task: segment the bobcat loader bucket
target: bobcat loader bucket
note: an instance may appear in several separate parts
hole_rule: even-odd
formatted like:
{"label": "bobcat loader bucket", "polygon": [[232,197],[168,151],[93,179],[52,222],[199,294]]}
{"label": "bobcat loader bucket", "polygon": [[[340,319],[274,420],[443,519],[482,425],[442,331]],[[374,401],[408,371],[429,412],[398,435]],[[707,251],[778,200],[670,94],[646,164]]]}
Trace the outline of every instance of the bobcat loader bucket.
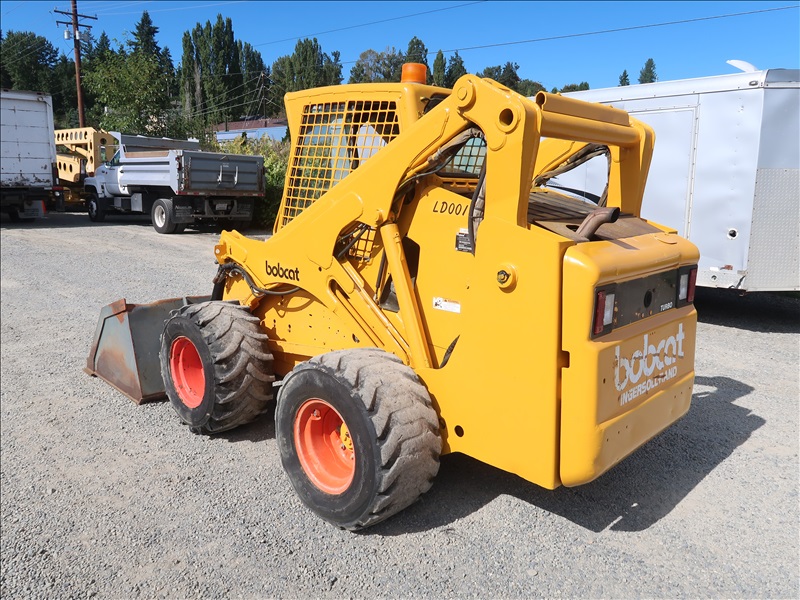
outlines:
{"label": "bobcat loader bucket", "polygon": [[84,371],[90,375],[99,377],[127,396],[137,404],[165,397],[165,389],[161,374],[159,357],[160,339],[164,324],[170,312],[188,304],[194,304],[210,300],[210,296],[196,296],[161,300],[150,304],[128,304],[124,298],[104,307],[101,311],[93,342]]}

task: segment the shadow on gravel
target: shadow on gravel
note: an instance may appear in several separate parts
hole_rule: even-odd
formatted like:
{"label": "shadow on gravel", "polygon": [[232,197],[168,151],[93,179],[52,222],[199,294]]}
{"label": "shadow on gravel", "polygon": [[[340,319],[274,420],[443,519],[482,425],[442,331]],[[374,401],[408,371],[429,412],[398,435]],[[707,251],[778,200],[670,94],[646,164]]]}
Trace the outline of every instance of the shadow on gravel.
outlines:
{"label": "shadow on gravel", "polygon": [[728,377],[697,377],[691,409],[684,418],[593,482],[579,487],[547,490],[461,454],[445,456],[433,488],[416,504],[385,522],[366,530],[364,534],[394,536],[446,526],[484,508],[500,495],[510,495],[550,513],[564,518],[594,532],[610,529],[616,531],[640,531],[648,528],[668,514],[713,470],[751,436],[766,421],[734,403],[754,389]]}
{"label": "shadow on gravel", "polygon": [[274,404],[273,402],[272,409],[253,422],[235,429],[217,434],[213,437],[217,439],[222,439],[231,442],[260,442],[275,439]]}
{"label": "shadow on gravel", "polygon": [[774,333],[800,333],[800,295],[785,293],[759,292],[743,295],[734,290],[703,288],[698,288],[695,303],[700,322],[757,332]]}

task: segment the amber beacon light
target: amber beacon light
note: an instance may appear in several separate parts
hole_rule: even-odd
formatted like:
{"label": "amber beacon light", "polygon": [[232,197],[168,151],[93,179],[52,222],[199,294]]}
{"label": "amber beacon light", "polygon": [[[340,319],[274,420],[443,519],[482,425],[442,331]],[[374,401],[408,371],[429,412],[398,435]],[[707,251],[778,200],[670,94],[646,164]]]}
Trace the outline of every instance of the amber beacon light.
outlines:
{"label": "amber beacon light", "polygon": [[414,83],[425,84],[427,80],[427,68],[424,64],[418,63],[406,63],[402,65],[401,80],[402,83]]}

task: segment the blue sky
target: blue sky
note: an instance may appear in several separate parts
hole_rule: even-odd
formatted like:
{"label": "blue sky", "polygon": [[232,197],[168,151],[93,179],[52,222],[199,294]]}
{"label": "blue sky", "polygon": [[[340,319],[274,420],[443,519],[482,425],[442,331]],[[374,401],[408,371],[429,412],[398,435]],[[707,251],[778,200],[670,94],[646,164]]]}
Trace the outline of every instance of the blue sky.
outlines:
{"label": "blue sky", "polygon": [[[448,55],[457,49],[470,73],[511,60],[519,64],[519,76],[539,81],[548,88],[585,81],[593,88],[616,86],[624,68],[634,83],[647,58],[654,58],[659,81],[732,73],[737,71],[725,62],[730,59],[746,60],[759,68],[800,68],[800,5],[797,1],[711,2],[515,2],[458,0],[447,2],[280,2],[200,0],[166,1],[100,1],[78,0],[78,12],[98,19],[85,21],[97,37],[102,31],[122,42],[146,9],[159,30],[157,38],[160,45],[169,47],[176,64],[180,59],[182,33],[221,14],[232,19],[235,37],[256,46],[269,66],[278,56],[291,53],[298,38],[316,37],[325,52],[340,51],[346,77],[361,52],[370,48],[380,51],[392,46],[404,52],[411,37],[417,35],[433,53],[440,49]],[[0,27],[5,31],[32,31],[49,39],[57,48],[71,56],[71,42],[64,39],[64,27],[55,23],[66,18],[52,9],[71,10],[69,0],[22,1],[0,0]],[[759,12],[783,7],[788,9]]]}

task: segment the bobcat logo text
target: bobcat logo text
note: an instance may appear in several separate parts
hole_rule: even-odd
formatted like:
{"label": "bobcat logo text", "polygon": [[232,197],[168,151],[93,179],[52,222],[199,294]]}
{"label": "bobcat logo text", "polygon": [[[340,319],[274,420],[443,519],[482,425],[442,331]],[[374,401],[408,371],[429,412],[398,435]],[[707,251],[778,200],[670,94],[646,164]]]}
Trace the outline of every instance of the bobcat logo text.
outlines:
{"label": "bobcat logo text", "polygon": [[637,350],[629,357],[621,357],[620,346],[615,347],[615,384],[617,391],[622,392],[619,399],[621,406],[648,392],[677,376],[678,369],[675,363],[684,356],[683,342],[685,338],[682,324],[679,324],[677,333],[663,339],[651,341],[648,334],[644,335],[642,348]]}

